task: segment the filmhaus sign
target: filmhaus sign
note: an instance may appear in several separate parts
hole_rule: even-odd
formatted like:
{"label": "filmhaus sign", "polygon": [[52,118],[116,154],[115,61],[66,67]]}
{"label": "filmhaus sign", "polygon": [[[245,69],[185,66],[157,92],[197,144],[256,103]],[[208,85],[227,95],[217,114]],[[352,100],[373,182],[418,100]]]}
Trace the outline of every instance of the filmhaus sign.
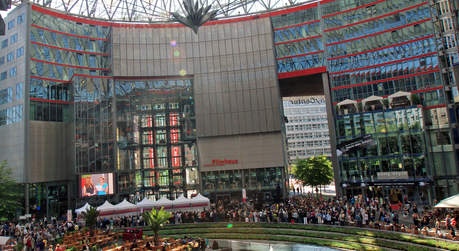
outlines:
{"label": "filmhaus sign", "polygon": [[234,165],[238,164],[238,160],[229,160],[225,159],[221,160],[215,159],[209,164],[205,164],[204,167],[208,167],[221,166],[230,165]]}

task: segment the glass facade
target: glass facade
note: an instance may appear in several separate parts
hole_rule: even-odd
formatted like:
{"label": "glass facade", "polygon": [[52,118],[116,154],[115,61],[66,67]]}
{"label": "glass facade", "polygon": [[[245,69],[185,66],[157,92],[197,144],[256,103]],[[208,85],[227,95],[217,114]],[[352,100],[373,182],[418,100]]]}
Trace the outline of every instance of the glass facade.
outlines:
{"label": "glass facade", "polygon": [[189,190],[196,190],[199,183],[196,138],[195,114],[194,109],[193,87],[191,79],[174,79],[158,80],[115,80],[116,108],[116,139],[118,147],[116,154],[117,158],[116,168],[119,173],[119,193],[132,194],[142,193],[143,196],[154,197],[158,199],[162,197],[175,198]]}
{"label": "glass facade", "polygon": [[30,30],[31,47],[29,51],[30,63],[30,89],[29,94],[31,99],[30,108],[30,120],[37,120],[46,121],[69,122],[72,118],[73,89],[72,82],[76,76],[108,76],[110,71],[108,67],[110,59],[108,53],[109,47],[109,26],[104,26],[84,24],[47,15],[32,10]]}
{"label": "glass facade", "polygon": [[[441,186],[439,179],[456,180],[458,176],[457,159],[459,155],[456,145],[459,140],[457,130],[453,128],[458,114],[454,109],[455,78],[448,68],[458,61],[455,25],[451,18],[452,9],[448,0],[437,1],[437,8],[432,8],[428,1],[416,0],[372,1],[336,0],[311,5],[305,9],[271,17],[274,31],[274,42],[279,76],[285,72],[300,73],[294,76],[306,75],[308,71],[317,67],[326,66],[320,72],[328,72],[332,114],[335,118],[336,138],[332,139],[339,145],[371,134],[374,142],[364,149],[338,155],[338,180],[341,185],[348,188],[375,185],[405,184],[409,189],[408,195],[414,195],[414,188],[421,184],[429,184],[429,195],[441,197],[458,193],[458,185]],[[441,39],[438,32],[445,34]]]}

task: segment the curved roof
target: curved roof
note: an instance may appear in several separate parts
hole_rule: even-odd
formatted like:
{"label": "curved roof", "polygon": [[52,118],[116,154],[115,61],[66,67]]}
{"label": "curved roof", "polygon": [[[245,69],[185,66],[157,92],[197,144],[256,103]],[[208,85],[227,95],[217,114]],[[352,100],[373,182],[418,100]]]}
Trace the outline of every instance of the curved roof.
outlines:
{"label": "curved roof", "polygon": [[[115,21],[138,22],[158,22],[171,21],[171,12],[184,13],[182,0],[29,0],[34,4],[62,11],[68,14],[85,17]],[[213,9],[218,10],[217,14],[217,18],[221,18],[247,15],[265,12],[287,7],[308,3],[318,2],[320,0],[197,0],[202,5],[211,5]],[[18,5],[24,0],[13,0],[13,5]]]}

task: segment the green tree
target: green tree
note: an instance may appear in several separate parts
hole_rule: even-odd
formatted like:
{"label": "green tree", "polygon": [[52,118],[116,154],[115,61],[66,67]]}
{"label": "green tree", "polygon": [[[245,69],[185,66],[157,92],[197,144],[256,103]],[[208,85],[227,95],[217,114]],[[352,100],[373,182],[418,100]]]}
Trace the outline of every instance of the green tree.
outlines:
{"label": "green tree", "polygon": [[12,177],[12,171],[8,166],[6,161],[0,162],[0,216],[5,218],[12,219],[16,217],[17,209],[22,209],[23,207],[22,201],[23,195],[23,186],[15,181]]}
{"label": "green tree", "polygon": [[317,186],[326,185],[330,184],[333,180],[333,173],[331,161],[325,156],[314,156],[307,159],[299,159],[293,167],[293,173],[299,181],[300,180],[303,184],[317,189]]}
{"label": "green tree", "polygon": [[89,229],[92,235],[97,223],[97,219],[99,215],[99,211],[94,207],[90,207],[84,212],[82,212],[82,215],[85,220],[85,223],[86,225]]}
{"label": "green tree", "polygon": [[151,229],[154,233],[154,238],[155,246],[157,246],[160,244],[159,241],[159,233],[160,229],[164,226],[164,224],[168,223],[172,215],[171,213],[166,211],[162,208],[159,210],[154,209],[150,212],[145,212],[143,216],[145,221],[150,227]]}

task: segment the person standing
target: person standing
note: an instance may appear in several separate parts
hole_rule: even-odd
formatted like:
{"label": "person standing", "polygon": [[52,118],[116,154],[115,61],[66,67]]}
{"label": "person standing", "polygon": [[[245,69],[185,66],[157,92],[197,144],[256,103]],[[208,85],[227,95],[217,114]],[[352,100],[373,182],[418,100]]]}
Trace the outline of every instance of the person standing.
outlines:
{"label": "person standing", "polygon": [[97,196],[98,195],[107,195],[108,193],[108,185],[109,184],[105,183],[105,179],[102,175],[100,178],[99,176],[99,184],[96,185]]}

